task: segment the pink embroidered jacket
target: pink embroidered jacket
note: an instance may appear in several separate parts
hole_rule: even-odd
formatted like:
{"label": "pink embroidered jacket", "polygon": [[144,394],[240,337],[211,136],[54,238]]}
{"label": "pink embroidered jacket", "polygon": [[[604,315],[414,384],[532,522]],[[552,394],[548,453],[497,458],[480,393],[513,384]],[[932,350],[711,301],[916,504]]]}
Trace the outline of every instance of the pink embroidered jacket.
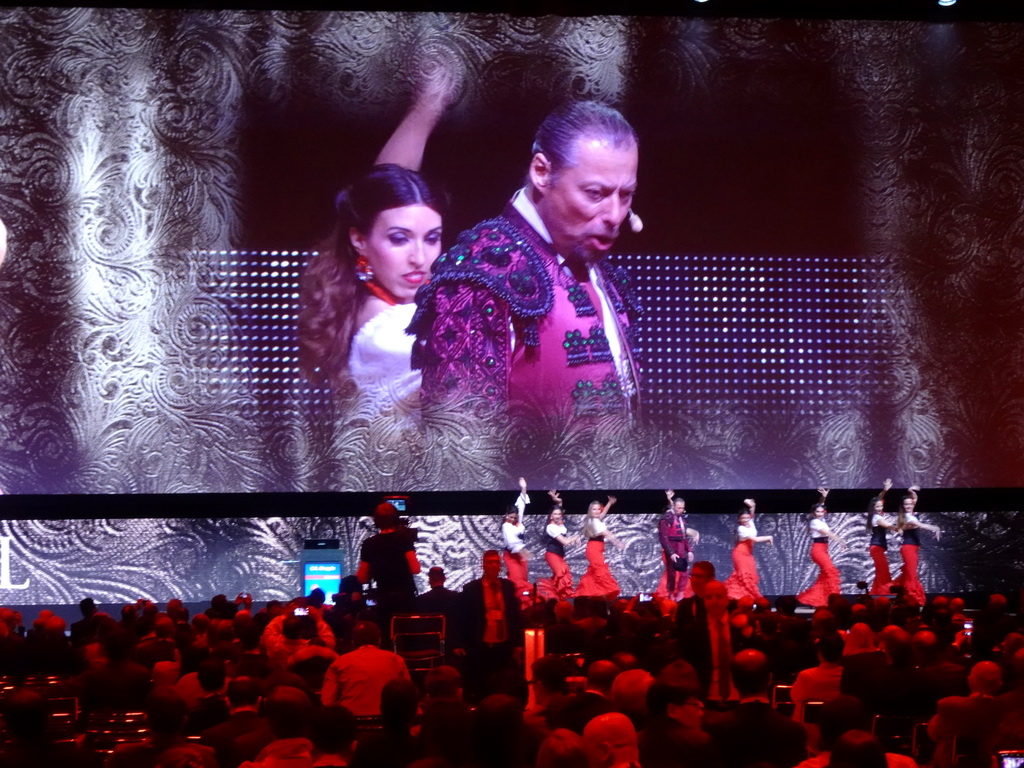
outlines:
{"label": "pink embroidered jacket", "polygon": [[[576,278],[567,266],[560,266],[553,250],[510,204],[501,216],[482,223],[460,235],[456,244],[434,263],[432,280],[417,293],[417,310],[408,331],[418,337],[413,349],[412,368],[423,369],[423,406],[439,403],[457,404],[474,397],[496,404],[526,404],[543,412],[574,416],[626,414],[634,404],[624,390],[607,339],[598,297],[588,280]],[[614,309],[634,387],[638,377],[632,351],[632,324],[639,309],[625,271],[603,262],[597,268]]]}

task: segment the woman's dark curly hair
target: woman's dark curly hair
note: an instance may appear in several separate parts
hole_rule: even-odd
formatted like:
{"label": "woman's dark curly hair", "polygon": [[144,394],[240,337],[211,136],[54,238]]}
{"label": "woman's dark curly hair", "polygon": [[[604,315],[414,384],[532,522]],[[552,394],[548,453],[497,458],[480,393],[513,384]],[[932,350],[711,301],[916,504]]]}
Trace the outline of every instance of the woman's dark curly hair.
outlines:
{"label": "woman's dark curly hair", "polygon": [[350,240],[350,230],[354,229],[364,235],[369,234],[378,215],[385,210],[412,205],[425,205],[444,215],[441,195],[432,188],[419,173],[394,164],[376,165],[339,195],[336,204],[338,215],[334,231],[328,246],[311,260],[302,276],[298,325],[299,363],[303,375],[313,383],[338,387],[348,379],[348,358],[359,309],[370,293],[356,275],[356,254]]}

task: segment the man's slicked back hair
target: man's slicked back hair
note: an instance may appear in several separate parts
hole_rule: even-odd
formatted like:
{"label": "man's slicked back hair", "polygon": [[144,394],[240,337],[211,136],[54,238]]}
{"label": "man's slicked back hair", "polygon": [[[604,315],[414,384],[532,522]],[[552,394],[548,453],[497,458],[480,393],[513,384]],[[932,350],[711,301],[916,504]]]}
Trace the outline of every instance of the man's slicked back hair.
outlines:
{"label": "man's slicked back hair", "polygon": [[577,163],[575,142],[582,137],[586,137],[609,141],[616,149],[631,145],[638,146],[638,138],[632,127],[616,109],[596,101],[575,101],[566,104],[548,115],[536,131],[531,154],[543,153],[548,160],[555,174],[566,168],[572,167]]}

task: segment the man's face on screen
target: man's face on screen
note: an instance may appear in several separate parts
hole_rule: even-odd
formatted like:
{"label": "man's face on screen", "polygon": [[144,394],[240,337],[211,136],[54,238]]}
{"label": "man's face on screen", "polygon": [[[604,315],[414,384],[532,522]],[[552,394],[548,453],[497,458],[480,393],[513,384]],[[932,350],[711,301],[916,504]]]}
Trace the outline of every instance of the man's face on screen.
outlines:
{"label": "man's face on screen", "polygon": [[567,259],[588,263],[604,257],[612,248],[631,206],[637,183],[638,150],[634,141],[617,146],[609,140],[584,136],[576,139],[573,154],[576,164],[555,171],[543,153],[538,153],[531,164],[531,181],[539,193],[537,209],[551,236],[557,252]]}

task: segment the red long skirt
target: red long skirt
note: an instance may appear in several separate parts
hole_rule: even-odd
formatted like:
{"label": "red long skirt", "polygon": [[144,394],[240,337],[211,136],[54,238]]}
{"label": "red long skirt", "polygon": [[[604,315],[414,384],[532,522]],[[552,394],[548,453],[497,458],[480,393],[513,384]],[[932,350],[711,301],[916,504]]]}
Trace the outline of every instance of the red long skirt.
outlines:
{"label": "red long skirt", "polygon": [[576,596],[590,596],[603,597],[609,600],[614,600],[620,592],[620,587],[612,575],[604,559],[605,541],[598,539],[592,539],[587,542],[586,553],[589,566],[580,581],[576,591]]}
{"label": "red long skirt", "polygon": [[827,542],[812,543],[810,558],[820,569],[819,575],[811,587],[797,596],[799,602],[815,607],[823,607],[827,606],[829,595],[840,593],[840,574],[832,562],[829,555]]}
{"label": "red long skirt", "polygon": [[903,567],[901,573],[894,583],[903,588],[904,597],[907,601],[922,607],[925,603],[925,594],[923,586],[919,580],[918,573],[919,546],[915,545],[905,544],[900,547],[903,561]]}
{"label": "red long skirt", "polygon": [[745,540],[737,543],[732,552],[733,572],[725,582],[729,599],[737,599],[746,596],[756,599],[762,598],[762,594],[759,589],[759,575],[753,553],[753,540]]}
{"label": "red long skirt", "polygon": [[889,567],[885,548],[878,545],[872,545],[869,549],[870,554],[875,566],[875,575],[870,590],[870,595],[889,595],[892,584],[892,579]]}

